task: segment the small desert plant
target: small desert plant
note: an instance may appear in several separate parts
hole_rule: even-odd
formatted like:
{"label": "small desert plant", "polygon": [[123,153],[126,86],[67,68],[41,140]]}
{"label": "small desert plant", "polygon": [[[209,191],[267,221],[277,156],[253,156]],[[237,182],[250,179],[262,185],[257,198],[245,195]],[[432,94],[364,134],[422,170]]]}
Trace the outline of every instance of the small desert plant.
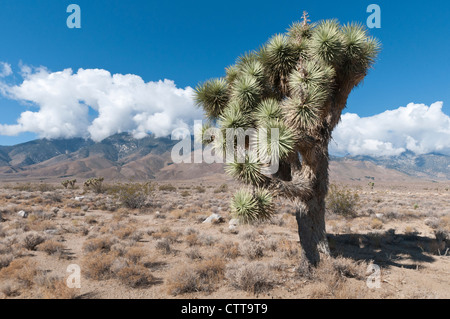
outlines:
{"label": "small desert plant", "polygon": [[215,192],[213,193],[221,193],[228,192],[229,189],[227,184],[223,184],[221,185],[213,191]]}
{"label": "small desert plant", "polygon": [[333,213],[339,215],[346,217],[355,217],[357,208],[359,203],[359,197],[358,193],[353,191],[346,187],[340,187],[332,183],[329,187],[329,191],[326,199],[327,209]]}
{"label": "small desert plant", "polygon": [[380,219],[376,218],[373,218],[370,223],[371,228],[374,229],[382,229],[383,227],[383,223]]}
{"label": "small desert plant", "polygon": [[38,245],[42,244],[45,240],[45,238],[37,233],[35,232],[31,232],[27,234],[26,233],[23,239],[23,245],[26,249],[34,251]]}
{"label": "small desert plant", "polygon": [[201,186],[199,186],[195,187],[195,188],[198,194],[199,193],[205,193],[206,191],[206,189],[205,188]]}
{"label": "small desert plant", "polygon": [[177,191],[177,188],[171,184],[166,184],[164,185],[160,185],[159,188],[160,191],[166,191],[173,192]]}
{"label": "small desert plant", "polygon": [[14,258],[15,257],[11,254],[8,254],[4,255],[0,255],[0,269],[8,267],[13,260]]}
{"label": "small desert plant", "polygon": [[262,243],[253,241],[248,241],[243,244],[242,253],[245,256],[250,260],[258,259],[263,257],[264,255],[264,246]]}
{"label": "small desert plant", "polygon": [[195,266],[187,267],[181,267],[177,269],[172,273],[167,282],[168,292],[173,295],[178,295],[191,292],[197,292],[201,291],[206,292],[211,292],[215,290],[220,282],[224,278],[225,270],[225,261],[219,257],[215,257],[201,262]]}
{"label": "small desert plant", "polygon": [[20,258],[12,261],[9,266],[4,268],[0,270],[0,281],[6,280],[8,279],[12,280],[16,280],[22,285],[26,287],[31,287],[34,283],[34,279],[38,273],[38,269],[36,267],[36,263],[29,258]]}
{"label": "small desert plant", "polygon": [[62,244],[54,240],[48,240],[38,246],[38,250],[43,251],[49,255],[60,254],[62,254],[65,248],[66,247]]}
{"label": "small desert plant", "polygon": [[183,197],[188,197],[192,194],[188,191],[183,191],[179,194]]}
{"label": "small desert plant", "polygon": [[121,203],[127,208],[134,209],[138,209],[144,207],[146,203],[147,198],[151,193],[152,187],[150,183],[140,184],[142,183],[129,183],[125,184],[120,184],[115,186],[114,189]]}
{"label": "small desert plant", "polygon": [[83,247],[83,251],[88,253],[98,251],[108,252],[110,251],[112,246],[116,243],[116,240],[108,236],[103,236],[105,237],[101,237],[89,239],[84,242]]}
{"label": "small desert plant", "polygon": [[137,264],[131,264],[133,265],[128,265],[124,267],[117,272],[117,276],[122,283],[128,286],[133,288],[146,287],[152,284],[155,280],[154,276],[151,274],[150,270],[141,265]]}
{"label": "small desert plant", "polygon": [[256,295],[271,289],[274,283],[273,284],[272,276],[269,269],[267,265],[259,262],[255,263],[247,263],[241,262],[232,265],[228,267],[226,273],[226,277],[231,285],[232,286],[237,289],[252,293]]}
{"label": "small desert plant", "polygon": [[89,278],[96,280],[101,280],[108,279],[112,276],[112,272],[111,268],[117,256],[115,253],[104,253],[97,251],[93,251],[84,256],[82,260],[83,271],[85,275]]}
{"label": "small desert plant", "polygon": [[160,239],[162,240],[158,240],[156,244],[156,249],[157,249],[163,252],[163,254],[169,255],[172,251],[171,246],[169,240],[165,239]]}
{"label": "small desert plant", "polygon": [[226,258],[234,259],[240,256],[240,254],[239,243],[235,242],[225,242],[219,246],[221,251],[223,257],[224,256]]}

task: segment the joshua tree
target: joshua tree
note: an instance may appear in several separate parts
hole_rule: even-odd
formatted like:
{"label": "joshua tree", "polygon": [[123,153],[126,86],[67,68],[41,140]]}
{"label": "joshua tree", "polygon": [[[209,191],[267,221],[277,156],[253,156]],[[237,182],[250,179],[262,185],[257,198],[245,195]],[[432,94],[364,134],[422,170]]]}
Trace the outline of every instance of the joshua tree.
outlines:
{"label": "joshua tree", "polygon": [[[226,75],[222,78],[209,80],[196,86],[196,101],[204,110],[211,122],[203,130],[216,126],[223,132],[227,129],[243,128],[266,129],[275,128],[279,129],[279,137],[273,140],[269,137],[267,150],[273,161],[279,158],[279,170],[271,175],[262,173],[267,164],[247,153],[244,163],[236,161],[227,165],[227,171],[238,180],[252,187],[244,188],[236,193],[231,204],[232,213],[244,223],[259,219],[270,218],[274,209],[272,198],[277,195],[294,201],[303,259],[307,265],[316,266],[320,260],[320,253],[330,254],[325,229],[325,199],[328,189],[328,171],[329,165],[328,146],[334,129],[339,122],[350,92],[362,81],[373,64],[380,48],[378,40],[369,36],[365,27],[356,23],[341,25],[334,19],[311,24],[305,12],[302,21],[292,24],[285,34],[277,34],[259,49],[239,57],[234,65],[226,68]],[[226,141],[211,134],[202,142],[213,143],[215,151],[224,150]],[[249,150],[250,140],[247,135],[244,150]]]}
{"label": "joshua tree", "polygon": [[65,180],[62,182],[60,183],[67,189],[70,185],[70,188],[74,189],[75,187],[75,185],[77,181],[78,180],[75,179],[71,180]]}

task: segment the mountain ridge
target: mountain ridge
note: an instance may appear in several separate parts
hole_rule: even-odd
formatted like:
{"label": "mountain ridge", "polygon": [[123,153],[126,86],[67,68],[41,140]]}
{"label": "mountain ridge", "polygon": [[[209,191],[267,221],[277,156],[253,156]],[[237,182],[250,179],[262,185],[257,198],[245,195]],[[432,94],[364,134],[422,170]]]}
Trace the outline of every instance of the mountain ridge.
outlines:
{"label": "mountain ridge", "polygon": [[[28,180],[33,179],[87,178],[99,176],[114,180],[179,179],[188,179],[209,176],[224,176],[223,164],[198,164],[194,166],[187,164],[173,164],[171,158],[171,150],[178,141],[165,137],[156,138],[153,134],[137,140],[130,133],[120,133],[111,136],[100,142],[95,142],[89,139],[78,138],[62,139],[41,139],[10,146],[0,146],[0,181]],[[427,179],[450,180],[450,156],[435,153],[419,155],[410,152],[406,152],[397,156],[388,157],[356,156],[347,156],[343,157],[331,156],[330,167],[331,175],[342,180],[363,180],[367,178],[386,180]]]}

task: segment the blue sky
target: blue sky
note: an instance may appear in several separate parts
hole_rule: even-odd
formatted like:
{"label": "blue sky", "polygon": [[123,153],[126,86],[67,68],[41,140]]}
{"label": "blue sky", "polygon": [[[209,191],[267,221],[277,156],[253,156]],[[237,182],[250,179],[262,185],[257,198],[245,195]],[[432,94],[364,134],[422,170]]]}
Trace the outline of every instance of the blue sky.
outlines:
{"label": "blue sky", "polygon": [[[284,32],[290,23],[299,19],[303,10],[308,11],[312,21],[336,17],[341,23],[352,21],[365,22],[369,15],[366,11],[367,6],[373,2],[381,7],[382,29],[372,29],[370,33],[381,40],[383,48],[375,67],[366,78],[363,85],[352,93],[345,112],[356,113],[361,117],[369,117],[412,103],[429,105],[442,100],[441,111],[446,114],[450,114],[450,60],[447,55],[450,50],[448,35],[450,31],[450,2],[441,0],[419,1],[383,1],[379,0],[331,1],[175,1],[74,0],[68,1],[40,0],[2,0],[0,6],[0,28],[1,40],[0,61],[11,65],[13,74],[1,80],[8,85],[21,85],[24,80],[20,74],[22,65],[33,67],[44,66],[49,73],[71,68],[75,74],[79,68],[108,70],[111,74],[135,74],[145,82],[168,79],[173,81],[177,88],[194,87],[198,82],[223,75],[223,68],[233,63],[237,56],[262,44],[274,33]],[[2,95],[0,99],[0,124],[13,125],[25,110],[37,111],[38,107]],[[82,29],[68,29],[66,25],[66,8],[71,2],[81,6]],[[24,132],[15,137],[0,135],[0,145],[14,144],[35,138],[39,135]],[[90,118],[96,117],[96,110],[89,109]]]}

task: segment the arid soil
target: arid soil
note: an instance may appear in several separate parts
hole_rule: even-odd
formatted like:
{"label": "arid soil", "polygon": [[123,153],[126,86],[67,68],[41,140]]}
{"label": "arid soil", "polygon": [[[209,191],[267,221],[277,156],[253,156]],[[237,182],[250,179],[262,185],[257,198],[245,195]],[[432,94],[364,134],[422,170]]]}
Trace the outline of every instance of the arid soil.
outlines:
{"label": "arid soil", "polygon": [[[81,188],[63,189],[59,184],[4,184],[0,190],[0,298],[255,298],[450,298],[450,241],[441,238],[450,231],[450,182],[412,184],[378,183],[373,187],[363,182],[337,186],[359,196],[354,214],[345,216],[338,213],[327,212],[327,227],[332,258],[325,258],[315,270],[299,268],[300,249],[293,206],[290,202],[276,199],[277,212],[271,221],[253,225],[230,226],[229,201],[237,185],[230,181],[196,180],[153,183],[148,196],[135,196],[136,187],[127,194],[138,201],[126,204],[126,196],[120,197],[120,188],[108,185],[99,193]],[[69,265],[78,265],[81,272],[80,289],[67,287],[66,280],[71,273]],[[214,213],[221,217],[209,223],[203,222]]]}

